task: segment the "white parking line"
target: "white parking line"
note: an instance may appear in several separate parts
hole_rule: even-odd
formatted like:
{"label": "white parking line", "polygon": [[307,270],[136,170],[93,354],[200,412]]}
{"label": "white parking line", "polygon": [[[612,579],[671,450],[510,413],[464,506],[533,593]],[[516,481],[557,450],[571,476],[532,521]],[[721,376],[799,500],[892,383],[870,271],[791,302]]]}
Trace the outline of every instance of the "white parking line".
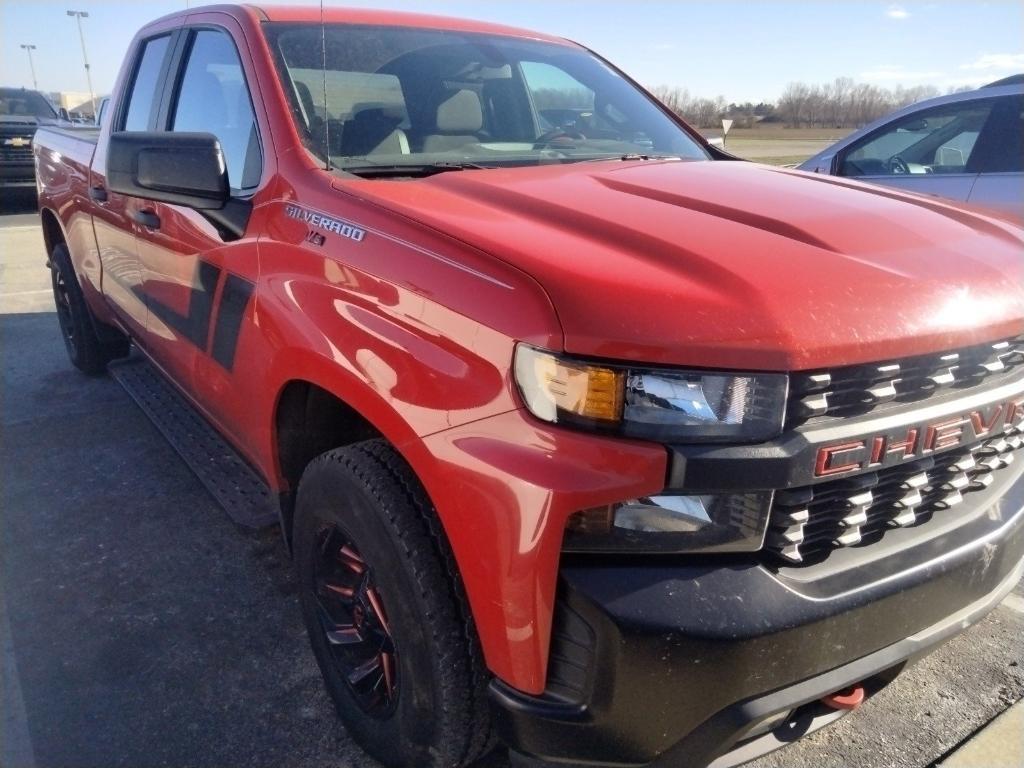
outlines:
{"label": "white parking line", "polygon": [[33,295],[50,293],[53,289],[39,289],[37,290],[6,292],[0,292],[0,297],[11,296],[16,296]]}
{"label": "white parking line", "polygon": [[1002,602],[1002,606],[1019,613],[1024,614],[1024,598],[1014,594],[1009,594]]}

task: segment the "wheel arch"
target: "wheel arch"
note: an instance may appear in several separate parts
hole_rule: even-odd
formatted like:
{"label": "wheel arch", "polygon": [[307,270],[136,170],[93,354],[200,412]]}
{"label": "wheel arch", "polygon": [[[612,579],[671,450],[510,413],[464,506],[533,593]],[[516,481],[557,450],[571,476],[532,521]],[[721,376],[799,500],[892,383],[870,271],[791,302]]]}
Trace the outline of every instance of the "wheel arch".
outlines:
{"label": "wheel arch", "polygon": [[55,247],[59,244],[67,244],[67,238],[59,219],[55,212],[49,207],[40,208],[40,216],[43,235],[47,258],[49,257]]}
{"label": "wheel arch", "polygon": [[382,438],[396,449],[424,485],[421,464],[416,458],[418,437],[415,431],[377,391],[333,361],[303,350],[293,349],[281,355],[275,368],[289,374],[278,378],[269,424],[269,453],[280,493],[282,531],[290,547],[292,515],[295,492],[303,472],[310,461],[326,451],[369,439]]}
{"label": "wheel arch", "polygon": [[326,451],[369,439],[383,436],[373,424],[341,397],[329,389],[306,379],[296,378],[285,382],[277,395],[272,424],[273,455],[279,476],[282,481],[282,531],[287,541],[291,544],[294,497],[301,476],[311,461]]}

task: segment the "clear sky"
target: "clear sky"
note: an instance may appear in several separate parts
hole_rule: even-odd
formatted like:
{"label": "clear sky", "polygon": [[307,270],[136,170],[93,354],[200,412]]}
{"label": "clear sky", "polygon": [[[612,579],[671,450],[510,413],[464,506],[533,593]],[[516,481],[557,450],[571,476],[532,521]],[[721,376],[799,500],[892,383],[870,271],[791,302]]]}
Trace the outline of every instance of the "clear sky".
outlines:
{"label": "clear sky", "polygon": [[[754,1],[741,2],[556,0],[466,1],[356,0],[350,5],[423,11],[500,22],[566,36],[597,50],[647,86],[682,86],[699,96],[724,96],[732,102],[774,100],[789,81],[821,83],[843,75],[885,86],[929,84],[939,87],[982,84],[1024,70],[1024,4],[1021,0],[902,2],[804,0],[800,2]],[[97,95],[110,91],[130,39],[143,23],[188,4],[184,0],[0,0],[0,85],[31,86],[28,58],[20,43],[32,43],[40,89],[86,91],[76,20],[66,15],[67,8],[86,10],[85,37]]]}

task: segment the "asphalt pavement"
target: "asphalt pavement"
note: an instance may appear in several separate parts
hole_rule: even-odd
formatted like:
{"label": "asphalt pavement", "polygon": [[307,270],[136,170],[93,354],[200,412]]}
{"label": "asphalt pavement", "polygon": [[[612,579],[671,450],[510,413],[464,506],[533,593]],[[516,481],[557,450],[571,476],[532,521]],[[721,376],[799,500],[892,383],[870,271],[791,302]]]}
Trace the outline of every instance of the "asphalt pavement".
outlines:
{"label": "asphalt pavement", "polygon": [[[7,201],[0,223],[0,580],[0,641],[3,647],[3,728],[0,763],[5,768],[147,767],[152,766],[242,767],[373,766],[348,739],[325,694],[303,630],[290,563],[275,530],[256,533],[234,526],[133,402],[110,377],[84,378],[68,364],[47,287],[42,242],[30,201]],[[845,720],[751,766],[845,766],[922,768],[943,761],[960,744],[1024,695],[1024,591],[1020,587],[988,617],[942,647]],[[498,751],[479,768],[505,768],[508,758]]]}

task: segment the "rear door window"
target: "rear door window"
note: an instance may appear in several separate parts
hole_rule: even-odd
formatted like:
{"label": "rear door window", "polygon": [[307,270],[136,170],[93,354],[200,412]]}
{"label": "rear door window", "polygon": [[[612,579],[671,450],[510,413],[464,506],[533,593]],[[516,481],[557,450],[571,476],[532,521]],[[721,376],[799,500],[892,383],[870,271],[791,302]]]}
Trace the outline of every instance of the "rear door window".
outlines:
{"label": "rear door window", "polygon": [[143,44],[128,98],[128,103],[122,130],[131,131],[145,131],[150,128],[154,105],[158,102],[157,88],[170,40],[169,34],[148,40]]}
{"label": "rear door window", "polygon": [[1024,171],[1024,97],[1020,96],[1001,97],[996,103],[984,132],[979,138],[977,146],[971,160],[973,169],[981,173],[1019,173]]}

